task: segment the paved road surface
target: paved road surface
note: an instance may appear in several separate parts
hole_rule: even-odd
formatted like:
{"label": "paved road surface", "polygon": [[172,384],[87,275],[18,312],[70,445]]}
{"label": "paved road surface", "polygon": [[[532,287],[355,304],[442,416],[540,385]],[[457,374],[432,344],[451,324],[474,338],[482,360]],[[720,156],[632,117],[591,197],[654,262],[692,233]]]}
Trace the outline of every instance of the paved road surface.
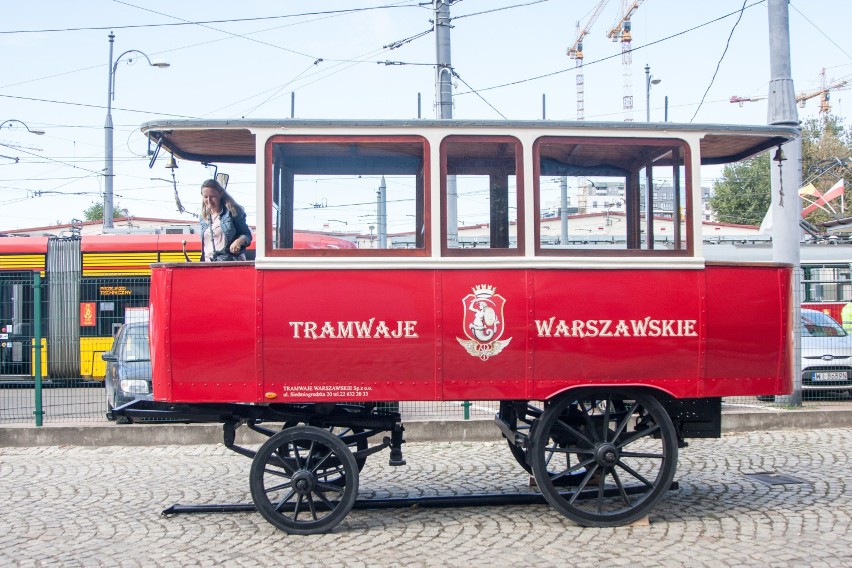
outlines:
{"label": "paved road surface", "polygon": [[[576,526],[545,505],[483,507],[451,509],[355,510],[329,535],[289,536],[273,528],[256,513],[160,515],[160,511],[171,504],[249,503],[248,476],[249,460],[218,446],[0,448],[0,566],[352,566],[472,566],[563,567],[573,565],[604,566],[852,566],[852,468],[848,454],[852,447],[852,432],[849,428],[733,434],[718,440],[695,440],[681,453],[678,490],[672,491],[651,515],[649,525],[606,529],[589,529]],[[394,497],[483,492],[529,492],[528,479],[512,459],[504,443],[492,442],[405,444],[406,467],[388,468],[386,452],[370,458],[361,476],[361,497]],[[801,478],[805,483],[768,485],[745,474],[767,472]]]}

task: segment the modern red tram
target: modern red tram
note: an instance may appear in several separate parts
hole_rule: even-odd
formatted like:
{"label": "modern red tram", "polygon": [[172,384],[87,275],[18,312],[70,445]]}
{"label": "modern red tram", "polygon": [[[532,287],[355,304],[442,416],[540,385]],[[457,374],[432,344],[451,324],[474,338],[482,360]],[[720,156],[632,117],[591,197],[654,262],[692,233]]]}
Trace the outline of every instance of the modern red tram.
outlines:
{"label": "modern red tram", "polygon": [[[791,266],[771,263],[705,261],[701,236],[701,166],[736,161],[777,146],[798,135],[794,128],[671,124],[542,122],[235,120],[158,122],[143,125],[143,133],[179,158],[218,163],[255,163],[257,170],[258,252],[254,262],[211,265],[160,263],[152,267],[150,329],[155,401],[133,403],[117,411],[134,417],[161,415],[224,423],[226,445],[252,458],[250,485],[255,506],[268,521],[291,534],[330,531],[353,509],[366,456],[389,447],[391,465],[403,465],[401,416],[388,401],[500,400],[496,421],[520,467],[531,473],[546,500],[559,512],[583,526],[623,525],[646,515],[670,488],[685,437],[719,437],[722,396],[788,394],[792,388]],[[317,221],[308,204],[322,197],[341,223],[346,210],[369,214],[369,245],[345,250],[297,250],[294,235]],[[623,203],[623,215],[607,217],[606,238],[594,238],[564,219],[558,233],[543,224],[541,212],[560,201],[589,199],[588,189],[604,187]],[[243,424],[270,437],[257,451],[234,445],[234,430]],[[674,188],[674,208],[660,215],[655,191],[664,183]],[[474,236],[464,232],[472,218],[482,231]],[[577,195],[559,195],[574,185]]]}
{"label": "modern red tram", "polygon": [[41,371],[44,377],[55,379],[104,379],[104,365],[99,355],[110,349],[114,332],[132,310],[147,309],[151,263],[198,260],[200,248],[198,235],[188,234],[142,234],[35,237],[13,236],[0,238],[0,318],[3,336],[0,345],[0,380],[31,377],[34,373],[34,332],[35,310],[33,272],[39,272],[43,289],[41,310],[42,322]]}

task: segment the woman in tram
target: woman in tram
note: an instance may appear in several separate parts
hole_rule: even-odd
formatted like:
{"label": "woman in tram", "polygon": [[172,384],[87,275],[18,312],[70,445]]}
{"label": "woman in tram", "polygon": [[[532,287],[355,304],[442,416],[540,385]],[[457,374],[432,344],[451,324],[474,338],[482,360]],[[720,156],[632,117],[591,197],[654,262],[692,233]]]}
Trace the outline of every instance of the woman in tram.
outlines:
{"label": "woman in tram", "polygon": [[245,250],[252,240],[251,232],[247,224],[245,210],[233,198],[220,183],[213,179],[208,179],[202,183],[201,190],[202,199],[201,216],[201,233],[202,253],[201,260],[206,262],[246,260]]}

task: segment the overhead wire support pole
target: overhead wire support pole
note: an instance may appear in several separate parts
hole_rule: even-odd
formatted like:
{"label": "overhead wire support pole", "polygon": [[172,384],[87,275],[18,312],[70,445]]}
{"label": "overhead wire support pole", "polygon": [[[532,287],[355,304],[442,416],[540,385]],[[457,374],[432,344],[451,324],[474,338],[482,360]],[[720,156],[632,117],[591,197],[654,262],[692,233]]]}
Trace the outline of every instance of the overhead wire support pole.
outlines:
{"label": "overhead wire support pole", "polygon": [[437,56],[436,85],[437,119],[453,119],[451,47],[450,42],[450,0],[434,0],[435,4],[436,56]]}
{"label": "overhead wire support pole", "polygon": [[[450,36],[451,23],[450,12],[450,0],[434,0],[435,17],[434,22],[436,38],[436,103],[437,119],[453,119],[452,72]],[[448,174],[446,195],[447,203],[447,246],[454,247],[458,245],[458,226],[456,177]]]}
{"label": "overhead wire support pole", "polygon": [[[800,237],[799,224],[802,209],[798,191],[801,184],[801,164],[802,148],[801,137],[797,138],[778,148],[773,159],[778,164],[771,167],[771,179],[772,257],[774,262],[784,263],[793,265],[793,319],[794,351],[791,355],[790,367],[793,375],[793,392],[789,400],[789,405],[802,406],[801,347],[801,300]],[[770,56],[770,83],[768,97],[768,125],[799,126],[796,106],[796,99],[791,70],[788,0],[767,0]]]}

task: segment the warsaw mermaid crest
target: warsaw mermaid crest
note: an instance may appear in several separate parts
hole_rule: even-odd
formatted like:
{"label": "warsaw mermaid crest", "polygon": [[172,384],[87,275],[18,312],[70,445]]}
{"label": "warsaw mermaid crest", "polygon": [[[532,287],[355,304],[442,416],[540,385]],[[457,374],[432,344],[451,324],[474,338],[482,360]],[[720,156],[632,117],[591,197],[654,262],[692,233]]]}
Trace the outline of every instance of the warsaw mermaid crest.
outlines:
{"label": "warsaw mermaid crest", "polygon": [[486,284],[481,284],[472,288],[472,292],[462,299],[464,314],[463,330],[468,339],[456,338],[459,343],[472,356],[477,357],[484,361],[500,353],[510,342],[512,338],[500,341],[504,330],[503,315],[503,310],[506,300],[500,295],[496,293],[496,287]]}

